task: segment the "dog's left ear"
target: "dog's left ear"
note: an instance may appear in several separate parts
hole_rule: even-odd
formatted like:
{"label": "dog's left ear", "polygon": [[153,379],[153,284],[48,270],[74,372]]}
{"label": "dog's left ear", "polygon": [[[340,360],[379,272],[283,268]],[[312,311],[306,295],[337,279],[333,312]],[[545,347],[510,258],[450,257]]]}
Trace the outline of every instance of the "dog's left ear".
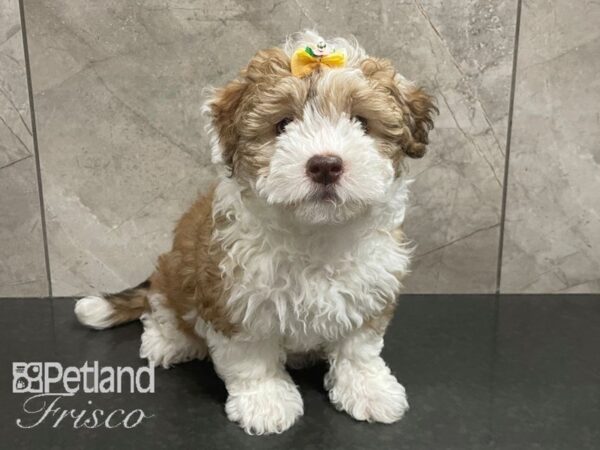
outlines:
{"label": "dog's left ear", "polygon": [[[439,113],[434,98],[423,89],[412,84],[400,90],[401,94],[410,112],[411,120],[411,131],[412,137],[406,145],[405,152],[409,157],[416,158],[420,158],[424,156],[429,141],[428,137],[429,131],[434,128],[433,115]],[[397,75],[396,83],[402,85],[407,81],[400,79]]]}
{"label": "dog's left ear", "polygon": [[428,142],[428,133],[434,127],[433,115],[439,113],[434,98],[423,89],[410,82],[397,73],[389,60],[376,58],[368,58],[361,62],[361,69],[367,78],[373,80],[381,88],[394,97],[403,113],[401,120],[405,122],[408,133],[404,136],[400,143],[405,154],[412,158],[420,158],[424,156]]}

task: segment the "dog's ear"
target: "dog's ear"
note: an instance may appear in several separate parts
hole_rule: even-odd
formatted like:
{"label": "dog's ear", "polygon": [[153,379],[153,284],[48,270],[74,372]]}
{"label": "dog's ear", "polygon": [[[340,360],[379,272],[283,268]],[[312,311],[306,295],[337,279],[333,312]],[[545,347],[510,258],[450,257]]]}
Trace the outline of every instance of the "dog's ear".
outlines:
{"label": "dog's ear", "polygon": [[213,161],[222,160],[228,167],[233,168],[235,154],[240,138],[238,125],[243,115],[244,103],[251,103],[252,85],[260,82],[271,77],[280,77],[290,74],[290,65],[288,56],[280,49],[275,48],[260,51],[251,59],[246,68],[241,71],[239,77],[221,88],[214,90],[211,97],[206,104],[205,109],[210,119],[211,131],[216,142],[213,149]]}
{"label": "dog's ear", "polygon": [[393,97],[399,105],[404,117],[399,119],[405,121],[408,132],[400,142],[403,152],[408,156],[414,158],[421,158],[425,153],[428,142],[428,133],[433,127],[433,115],[438,112],[434,98],[423,89],[414,85],[397,73],[389,60],[376,58],[367,58],[361,62],[361,69],[366,77]]}
{"label": "dog's ear", "polygon": [[[411,113],[412,121],[411,133],[412,137],[405,149],[406,154],[410,157],[415,158],[420,158],[424,156],[429,141],[428,136],[429,132],[434,126],[432,115],[439,113],[434,98],[423,89],[408,83],[405,87],[399,89]],[[396,77],[397,84],[405,84],[406,81]]]}
{"label": "dog's ear", "polygon": [[210,118],[210,132],[214,141],[213,146],[213,163],[222,160],[227,166],[232,167],[234,154],[239,139],[239,135],[236,125],[236,114],[248,85],[246,81],[242,79],[237,79],[230,82],[225,86],[215,90],[211,98],[206,105],[206,109]]}

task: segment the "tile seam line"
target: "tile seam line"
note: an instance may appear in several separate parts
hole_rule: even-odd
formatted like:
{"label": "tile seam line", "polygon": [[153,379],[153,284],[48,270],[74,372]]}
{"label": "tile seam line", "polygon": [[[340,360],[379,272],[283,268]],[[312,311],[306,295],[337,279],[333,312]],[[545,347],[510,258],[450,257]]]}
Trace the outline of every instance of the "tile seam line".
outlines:
{"label": "tile seam line", "polygon": [[35,110],[33,94],[31,71],[26,26],[24,0],[19,0],[19,6],[23,46],[29,102],[31,126],[33,142],[34,156],[36,168],[36,173],[38,189],[38,195],[40,210],[40,216],[42,231],[44,257],[48,287],[48,297],[53,297],[52,284],[47,233],[45,208],[39,151]]}
{"label": "tile seam line", "polygon": [[516,84],[517,71],[522,9],[522,0],[517,0],[515,31],[513,50],[513,58],[509,105],[505,150],[505,158],[503,184],[501,203],[501,215],[499,235],[498,253],[496,277],[496,294],[500,294],[501,290],[502,270],[504,251],[504,241],[506,222],[506,215],[508,187],[511,146]]}

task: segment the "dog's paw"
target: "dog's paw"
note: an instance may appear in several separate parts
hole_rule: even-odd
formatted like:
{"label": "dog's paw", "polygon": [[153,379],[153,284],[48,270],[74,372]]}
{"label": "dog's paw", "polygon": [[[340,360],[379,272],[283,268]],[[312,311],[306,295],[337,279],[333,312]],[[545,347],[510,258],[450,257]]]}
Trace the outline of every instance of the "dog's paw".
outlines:
{"label": "dog's paw", "polygon": [[371,422],[392,423],[401,419],[409,407],[404,388],[390,372],[385,365],[377,370],[365,367],[357,367],[346,361],[326,376],[325,385],[329,392],[329,397],[334,406],[339,410],[345,411],[357,420]]}
{"label": "dog's paw", "polygon": [[297,388],[290,380],[280,379],[268,379],[241,386],[228,386],[229,396],[225,407],[228,418],[232,421],[236,422],[249,434],[261,435],[263,434],[280,433],[290,428],[303,413],[303,401]]}

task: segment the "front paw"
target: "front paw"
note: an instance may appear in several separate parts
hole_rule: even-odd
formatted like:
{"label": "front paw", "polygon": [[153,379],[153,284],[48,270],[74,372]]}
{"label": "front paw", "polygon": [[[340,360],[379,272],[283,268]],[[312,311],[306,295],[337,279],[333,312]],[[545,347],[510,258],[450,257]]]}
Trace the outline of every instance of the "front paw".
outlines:
{"label": "front paw", "polygon": [[267,379],[241,385],[228,386],[229,396],[225,407],[228,418],[232,421],[236,422],[249,434],[254,434],[258,435],[276,433],[280,433],[290,428],[303,413],[303,401],[297,388],[290,380],[280,379]]}
{"label": "front paw", "polygon": [[392,423],[401,419],[409,407],[404,388],[390,372],[385,364],[374,367],[356,366],[346,361],[329,370],[325,380],[325,386],[329,391],[329,398],[336,408],[345,411],[357,420],[372,422]]}

